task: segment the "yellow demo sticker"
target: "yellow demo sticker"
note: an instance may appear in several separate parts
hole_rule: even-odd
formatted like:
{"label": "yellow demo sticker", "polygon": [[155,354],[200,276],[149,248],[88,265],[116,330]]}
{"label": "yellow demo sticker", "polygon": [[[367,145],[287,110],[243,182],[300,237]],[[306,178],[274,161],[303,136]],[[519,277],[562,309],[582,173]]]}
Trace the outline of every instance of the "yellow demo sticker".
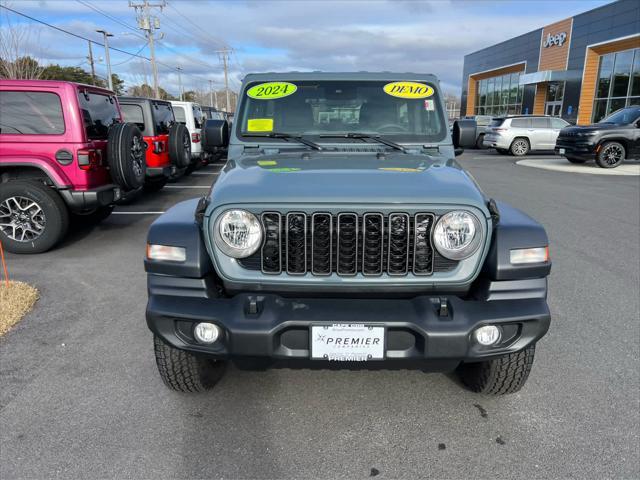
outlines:
{"label": "yellow demo sticker", "polygon": [[248,119],[247,126],[247,132],[269,132],[273,131],[274,120],[271,118],[261,118],[259,119]]}
{"label": "yellow demo sticker", "polygon": [[414,99],[418,99],[430,97],[434,94],[434,89],[427,85],[415,82],[394,82],[386,84],[383,88],[384,92],[389,95],[401,98]]}
{"label": "yellow demo sticker", "polygon": [[296,92],[297,86],[291,83],[285,82],[269,82],[253,86],[247,92],[247,96],[254,99],[263,100],[276,99],[288,96]]}

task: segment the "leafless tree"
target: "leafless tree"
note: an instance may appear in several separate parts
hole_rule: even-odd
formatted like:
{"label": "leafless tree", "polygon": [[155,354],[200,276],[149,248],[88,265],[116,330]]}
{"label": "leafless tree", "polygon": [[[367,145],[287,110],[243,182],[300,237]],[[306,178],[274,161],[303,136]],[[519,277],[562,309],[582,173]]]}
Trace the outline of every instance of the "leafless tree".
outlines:
{"label": "leafless tree", "polygon": [[37,52],[28,51],[29,44],[38,44],[39,30],[35,27],[31,25],[18,24],[13,22],[7,12],[3,10],[3,14],[0,18],[0,78],[19,79],[38,79],[42,73],[43,68],[39,65]]}

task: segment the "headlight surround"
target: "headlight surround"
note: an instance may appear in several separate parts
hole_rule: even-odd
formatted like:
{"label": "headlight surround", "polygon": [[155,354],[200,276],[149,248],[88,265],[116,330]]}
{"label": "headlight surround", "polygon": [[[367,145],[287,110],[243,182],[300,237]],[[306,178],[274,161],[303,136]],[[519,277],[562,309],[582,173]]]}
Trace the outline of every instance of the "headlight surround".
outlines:
{"label": "headlight surround", "polygon": [[454,260],[461,260],[469,257],[477,250],[481,242],[482,237],[481,224],[477,217],[473,214],[467,211],[451,211],[440,217],[435,226],[432,237],[434,246],[440,254],[449,259]]}
{"label": "headlight surround", "polygon": [[233,258],[245,258],[256,252],[261,246],[263,235],[261,223],[255,215],[247,211],[239,209],[233,209],[226,211],[219,216],[214,226],[214,238],[216,246],[225,254]]}

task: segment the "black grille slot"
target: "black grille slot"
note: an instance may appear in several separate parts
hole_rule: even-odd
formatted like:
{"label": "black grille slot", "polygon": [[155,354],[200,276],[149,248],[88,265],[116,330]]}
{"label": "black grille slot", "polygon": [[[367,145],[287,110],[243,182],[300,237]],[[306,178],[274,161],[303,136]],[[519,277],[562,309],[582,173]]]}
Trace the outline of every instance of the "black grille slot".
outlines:
{"label": "black grille slot", "polygon": [[459,262],[443,258],[432,246],[431,235],[436,218],[433,213],[393,213],[387,216],[374,212],[358,215],[354,213],[333,214],[320,212],[306,214],[302,212],[281,213],[275,212],[264,212],[261,216],[265,237],[262,249],[250,257],[238,260],[242,267],[251,270],[261,270],[266,274],[301,274],[350,276],[360,274],[369,276],[384,275],[430,275],[436,272],[444,272],[454,270]]}
{"label": "black grille slot", "polygon": [[409,250],[410,234],[409,215],[402,213],[396,213],[389,216],[389,235],[388,258],[388,263],[387,270],[390,275],[403,275],[408,273],[409,263]]}
{"label": "black grille slot", "polygon": [[280,273],[282,269],[281,246],[281,233],[282,229],[281,220],[281,214],[269,212],[262,215],[262,221],[265,234],[265,238],[261,253],[261,268],[263,272],[275,274]]}
{"label": "black grille slot", "polygon": [[325,213],[316,213],[312,215],[311,232],[311,247],[312,251],[311,256],[312,261],[311,270],[313,274],[320,275],[329,275],[332,271],[333,220],[331,214]]}
{"label": "black grille slot", "polygon": [[350,213],[342,213],[338,215],[337,240],[338,245],[337,252],[337,273],[343,275],[355,275],[357,272],[357,258],[358,236],[358,215]]}
{"label": "black grille slot", "polygon": [[306,219],[306,214],[302,213],[288,213],[286,219],[286,249],[287,273],[292,274],[304,274],[306,271],[306,234],[307,230]]}
{"label": "black grille slot", "polygon": [[362,236],[363,238],[362,273],[366,275],[378,275],[382,274],[383,270],[384,242],[384,218],[382,214],[374,213],[370,213],[363,216],[363,231]]}
{"label": "black grille slot", "polygon": [[433,271],[433,249],[431,244],[430,235],[434,219],[432,214],[419,213],[415,215],[414,234],[414,251],[413,272],[417,275],[430,275]]}

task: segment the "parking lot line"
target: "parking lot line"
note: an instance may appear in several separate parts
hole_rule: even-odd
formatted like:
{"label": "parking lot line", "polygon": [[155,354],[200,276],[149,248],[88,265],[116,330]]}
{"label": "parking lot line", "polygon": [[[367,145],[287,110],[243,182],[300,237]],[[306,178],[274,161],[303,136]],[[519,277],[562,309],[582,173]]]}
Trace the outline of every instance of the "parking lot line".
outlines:
{"label": "parking lot line", "polygon": [[219,172],[193,172],[192,175],[219,175]]}
{"label": "parking lot line", "polygon": [[165,213],[164,211],[113,211],[112,214],[115,215],[159,215]]}
{"label": "parking lot line", "polygon": [[192,185],[166,185],[162,188],[167,189],[210,189],[211,185],[196,186]]}

